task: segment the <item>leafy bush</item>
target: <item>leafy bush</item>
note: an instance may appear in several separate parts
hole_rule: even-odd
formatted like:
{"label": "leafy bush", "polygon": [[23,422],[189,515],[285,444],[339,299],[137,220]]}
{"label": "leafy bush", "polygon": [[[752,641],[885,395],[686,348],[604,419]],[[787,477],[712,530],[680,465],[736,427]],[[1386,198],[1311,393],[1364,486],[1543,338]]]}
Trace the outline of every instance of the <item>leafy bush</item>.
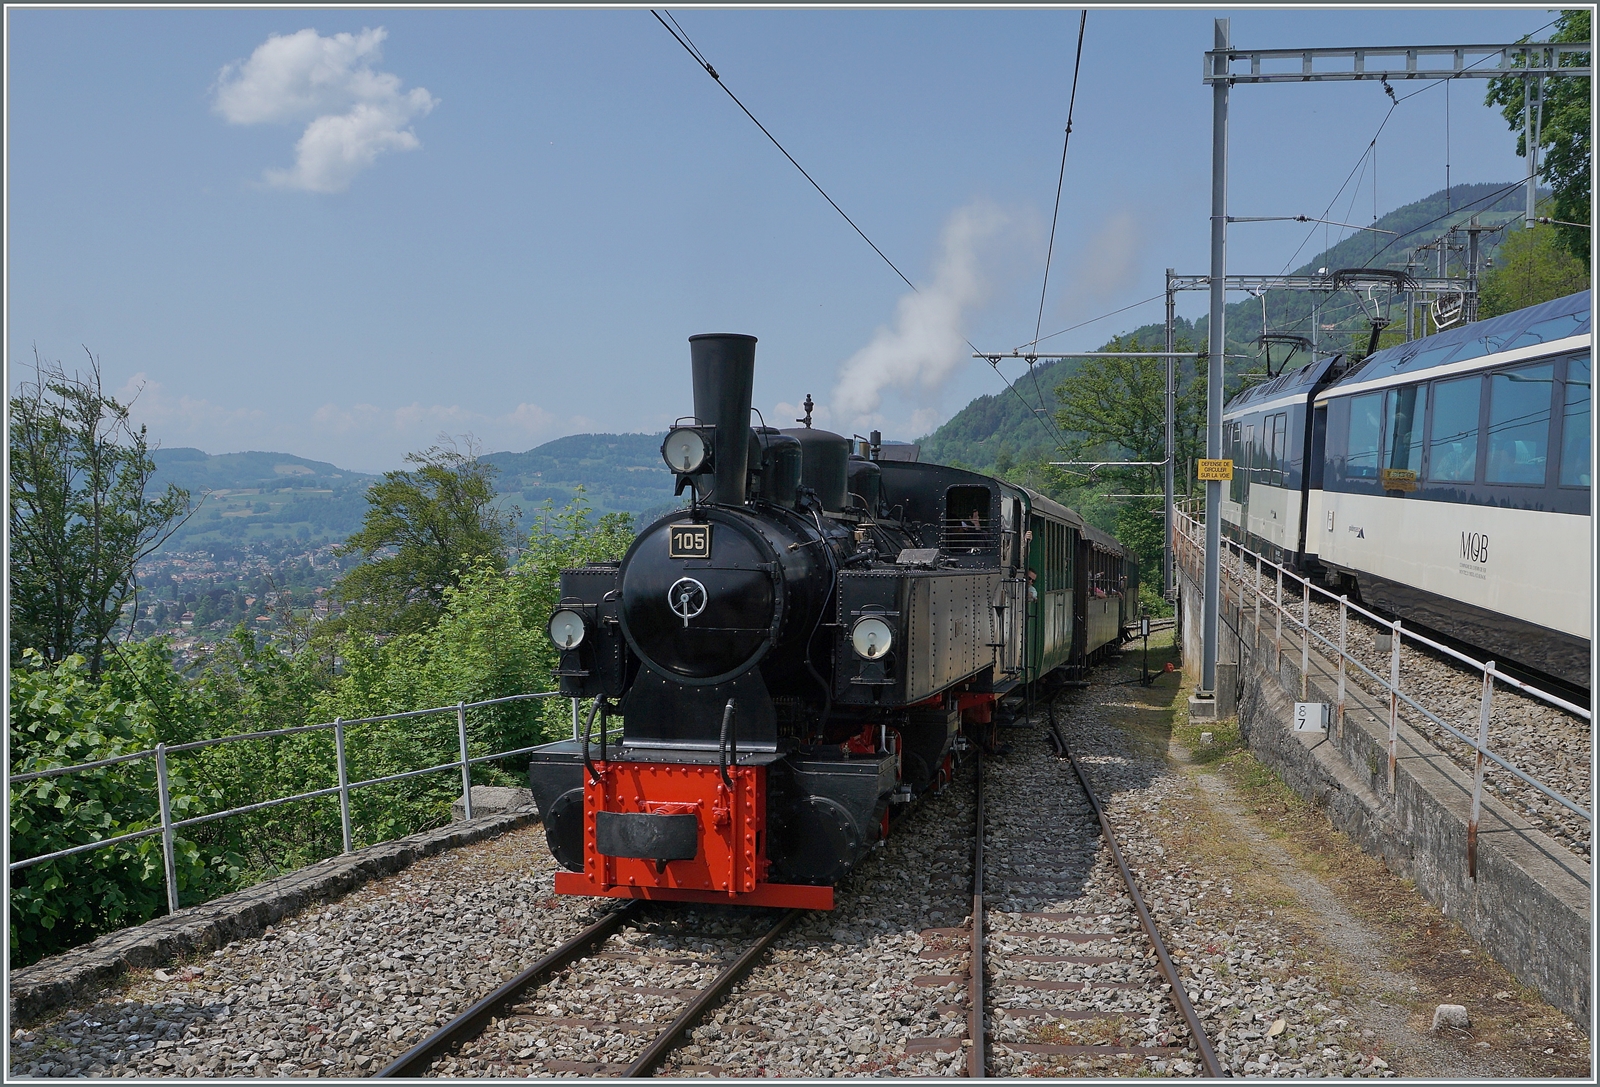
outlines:
{"label": "leafy bush", "polygon": [[[384,640],[349,632],[337,640],[262,640],[242,625],[189,676],[174,668],[169,647],[157,640],[117,648],[99,682],[89,678],[81,656],[52,667],[31,651],[12,675],[10,728],[13,775],[214,737],[445,706],[551,689],[557,655],[544,630],[563,567],[619,558],[634,538],[628,514],[605,515],[595,522],[581,499],[558,511],[546,504],[526,548],[505,572],[486,562],[462,574],[431,627]],[[10,895],[12,961],[23,964],[165,911],[161,838],[154,836],[18,871]],[[337,798],[329,795],[188,827],[176,839],[180,905],[198,902],[338,853],[343,846]],[[160,825],[153,758],[24,784],[12,789],[11,857],[21,859]],[[332,729],[211,746],[169,755],[169,774],[176,820],[335,786],[338,766]],[[449,763],[459,758],[456,714],[352,725],[345,731],[349,780],[358,781]],[[359,847],[443,824],[462,787],[458,773],[447,770],[351,793],[353,844]],[[567,734],[570,705],[559,698],[508,703],[468,712],[469,751],[473,756],[526,747]],[[525,771],[526,757],[475,766],[472,777],[480,783],[516,783]]]}
{"label": "leafy bush", "polygon": [[[12,873],[10,940],[13,964],[24,964],[116,928],[145,921],[166,907],[159,835],[44,863]],[[150,702],[123,699],[109,684],[89,681],[83,656],[74,654],[52,668],[37,651],[26,650],[22,666],[11,675],[9,727],[12,775],[109,758],[154,747],[157,741]],[[10,796],[10,845],[12,859],[30,858],[160,825],[155,759],[148,758],[80,773],[13,784]],[[223,858],[206,858],[187,837],[178,837],[175,852],[179,891],[194,899],[229,881]],[[195,813],[203,802],[184,773],[169,775],[174,819]]]}

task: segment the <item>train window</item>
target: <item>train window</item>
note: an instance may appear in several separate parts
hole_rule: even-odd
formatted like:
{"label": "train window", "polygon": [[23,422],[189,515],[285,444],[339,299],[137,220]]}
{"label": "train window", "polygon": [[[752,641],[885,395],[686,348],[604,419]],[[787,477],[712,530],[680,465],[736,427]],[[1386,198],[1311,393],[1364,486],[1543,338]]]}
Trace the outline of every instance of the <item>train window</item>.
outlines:
{"label": "train window", "polygon": [[1349,479],[1376,479],[1378,475],[1379,450],[1382,427],[1383,394],[1375,392],[1351,398],[1345,474]]}
{"label": "train window", "polygon": [[1230,484],[1231,500],[1242,503],[1248,499],[1248,488],[1254,473],[1246,469],[1254,468],[1259,459],[1255,452],[1255,425],[1247,425],[1243,426],[1243,437],[1238,439],[1239,425],[1235,424],[1234,428],[1236,439],[1233,454],[1235,469]]}
{"label": "train window", "polygon": [[1271,437],[1268,453],[1271,471],[1270,484],[1280,487],[1285,485],[1287,470],[1287,413],[1279,413],[1269,418]]}
{"label": "train window", "polygon": [[[1414,482],[1421,470],[1423,438],[1423,422],[1426,415],[1427,390],[1424,385],[1388,390],[1386,406],[1387,422],[1385,468],[1389,474],[1384,481]],[[1392,473],[1417,473],[1410,476],[1392,474]]]}
{"label": "train window", "polygon": [[1589,487],[1591,483],[1590,407],[1591,395],[1591,360],[1587,357],[1573,357],[1568,360],[1567,366],[1560,473],[1560,485]]}
{"label": "train window", "polygon": [[1431,480],[1469,482],[1476,478],[1481,377],[1475,376],[1437,383],[1433,387],[1434,401],[1429,449],[1429,464],[1428,475]]}
{"label": "train window", "polygon": [[1546,478],[1553,384],[1553,364],[1546,363],[1491,375],[1489,414],[1487,482],[1496,483],[1544,485]]}

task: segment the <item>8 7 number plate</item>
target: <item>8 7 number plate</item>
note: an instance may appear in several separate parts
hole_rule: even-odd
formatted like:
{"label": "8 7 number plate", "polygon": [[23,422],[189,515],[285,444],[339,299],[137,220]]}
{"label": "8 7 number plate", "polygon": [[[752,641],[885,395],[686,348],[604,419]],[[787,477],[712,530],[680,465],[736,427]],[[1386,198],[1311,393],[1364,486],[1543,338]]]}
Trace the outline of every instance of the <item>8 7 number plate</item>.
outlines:
{"label": "8 7 number plate", "polygon": [[709,559],[711,555],[711,525],[707,523],[703,524],[685,523],[672,525],[669,530],[669,557],[675,559]]}

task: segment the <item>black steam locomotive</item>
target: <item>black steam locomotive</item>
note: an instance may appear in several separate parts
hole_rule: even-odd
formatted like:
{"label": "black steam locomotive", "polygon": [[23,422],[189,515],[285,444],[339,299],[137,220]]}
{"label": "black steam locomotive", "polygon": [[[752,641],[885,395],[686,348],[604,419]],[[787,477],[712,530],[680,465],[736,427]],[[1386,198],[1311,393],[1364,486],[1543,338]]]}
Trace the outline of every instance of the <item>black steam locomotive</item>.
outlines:
{"label": "black steam locomotive", "polygon": [[830,909],[835,884],[888,830],[891,809],[949,780],[962,723],[986,724],[998,697],[1062,664],[1090,662],[1118,641],[1136,600],[1136,570],[1126,550],[1044,496],[980,474],[915,461],[915,447],[851,441],[808,424],[790,431],[750,426],[755,337],[727,334],[690,337],[695,416],[670,430],[661,451],[691,503],[644,529],[621,561],[563,571],[560,604],[550,621],[562,694],[594,701],[577,737],[543,746],[532,755],[529,780],[560,871],[558,893]]}

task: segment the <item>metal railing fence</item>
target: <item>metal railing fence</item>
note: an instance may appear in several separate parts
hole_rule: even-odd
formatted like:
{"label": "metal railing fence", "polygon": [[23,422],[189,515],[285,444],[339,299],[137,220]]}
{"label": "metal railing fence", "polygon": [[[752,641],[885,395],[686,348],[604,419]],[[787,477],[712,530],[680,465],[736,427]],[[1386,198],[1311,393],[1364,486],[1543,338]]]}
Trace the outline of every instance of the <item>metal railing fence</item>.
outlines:
{"label": "metal railing fence", "polygon": [[[472,818],[471,766],[532,752],[537,745],[471,757],[468,748],[466,711],[503,704],[557,697],[560,692],[552,691],[506,696],[482,701],[352,719],[337,718],[332,722],[231,735],[173,745],[157,744],[155,748],[88,762],[8,775],[9,784],[53,778],[145,759],[155,759],[160,825],[88,842],[8,864],[12,872],[51,861],[161,834],[166,894],[169,912],[178,910],[175,843],[178,830],[295,802],[339,795],[342,853],[353,853],[350,795],[356,789],[408,779],[442,771],[459,769],[462,780],[462,801],[467,819]],[[173,819],[167,756],[226,744],[324,731],[333,731],[338,785],[183,819]],[[456,713],[459,757],[446,763],[354,782],[348,780],[345,735],[347,727],[451,713]]]}
{"label": "metal railing fence", "polygon": [[[1224,536],[1221,587],[1222,602],[1231,595],[1241,614],[1249,604],[1254,610],[1254,649],[1260,646],[1263,607],[1271,607],[1274,673],[1281,671],[1286,620],[1292,639],[1298,629],[1301,700],[1307,700],[1311,669],[1310,654],[1313,638],[1336,665],[1335,723],[1342,733],[1346,703],[1346,674],[1352,665],[1376,684],[1388,699],[1387,777],[1390,796],[1394,794],[1399,722],[1402,703],[1472,750],[1476,761],[1468,833],[1468,875],[1475,878],[1477,829],[1481,811],[1486,763],[1491,761],[1554,802],[1593,825],[1591,812],[1512,764],[1489,747],[1489,729],[1495,684],[1501,683],[1589,723],[1591,711],[1500,671],[1493,660],[1481,661],[1404,627],[1403,620],[1388,620],[1334,593]],[[1402,644],[1406,639],[1461,663],[1483,677],[1476,735],[1465,735],[1401,689]],[[1204,559],[1203,509],[1190,506],[1174,510],[1175,560],[1187,567],[1197,582],[1201,579]],[[1351,612],[1389,634],[1389,676],[1378,675],[1350,652],[1347,634]],[[1311,623],[1310,606],[1313,592],[1339,608],[1337,641],[1316,630]],[[1299,589],[1299,609],[1284,600],[1284,585]]]}

